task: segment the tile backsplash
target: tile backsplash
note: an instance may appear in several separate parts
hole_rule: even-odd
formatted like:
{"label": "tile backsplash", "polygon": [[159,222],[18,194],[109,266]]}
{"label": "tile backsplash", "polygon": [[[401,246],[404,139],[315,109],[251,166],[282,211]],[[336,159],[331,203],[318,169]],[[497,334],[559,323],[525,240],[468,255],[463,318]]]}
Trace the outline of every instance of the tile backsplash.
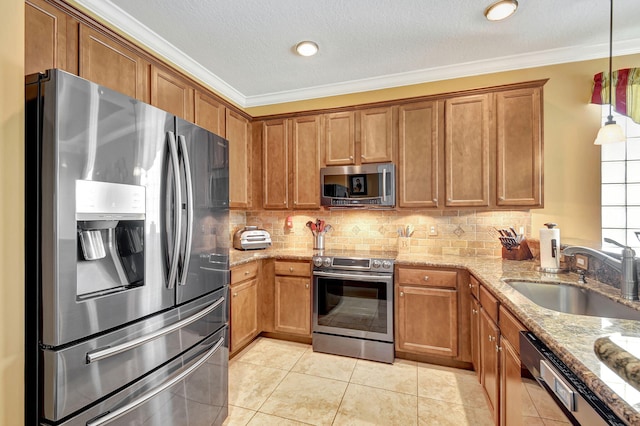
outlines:
{"label": "tile backsplash", "polygon": [[[371,211],[365,210],[253,211],[241,212],[232,210],[230,218],[231,234],[240,226],[255,225],[270,232],[274,248],[285,249],[313,249],[313,237],[306,223],[320,218],[333,227],[325,236],[325,249],[368,250],[378,251],[398,249],[398,229],[411,224],[415,230],[409,242],[408,252],[415,254],[429,254],[433,255],[448,254],[467,256],[501,256],[501,246],[495,228],[514,227],[517,231],[521,226],[527,235],[531,235],[531,216],[529,211],[481,211],[471,210],[435,211],[426,209],[406,211],[388,210]],[[285,223],[288,216],[292,217],[293,229],[286,228]],[[435,227],[437,235],[429,235],[430,227]]]}

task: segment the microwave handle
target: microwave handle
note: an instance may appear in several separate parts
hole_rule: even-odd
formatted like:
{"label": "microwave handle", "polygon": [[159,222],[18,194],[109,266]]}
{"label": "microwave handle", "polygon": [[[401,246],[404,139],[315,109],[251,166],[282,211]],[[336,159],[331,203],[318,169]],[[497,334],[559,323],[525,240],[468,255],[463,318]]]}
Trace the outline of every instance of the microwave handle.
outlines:
{"label": "microwave handle", "polygon": [[386,189],[386,177],[387,171],[386,166],[384,169],[383,167],[382,186],[382,197],[383,201],[386,201],[387,196]]}

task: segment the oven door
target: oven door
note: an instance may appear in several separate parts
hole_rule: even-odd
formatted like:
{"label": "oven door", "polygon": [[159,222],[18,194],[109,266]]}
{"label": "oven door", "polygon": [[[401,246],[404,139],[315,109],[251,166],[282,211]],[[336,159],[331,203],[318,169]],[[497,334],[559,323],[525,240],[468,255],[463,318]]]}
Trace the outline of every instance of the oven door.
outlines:
{"label": "oven door", "polygon": [[337,272],[313,271],[314,294],[313,313],[313,333],[322,333],[388,342],[393,342],[393,274],[379,274],[363,272]]}

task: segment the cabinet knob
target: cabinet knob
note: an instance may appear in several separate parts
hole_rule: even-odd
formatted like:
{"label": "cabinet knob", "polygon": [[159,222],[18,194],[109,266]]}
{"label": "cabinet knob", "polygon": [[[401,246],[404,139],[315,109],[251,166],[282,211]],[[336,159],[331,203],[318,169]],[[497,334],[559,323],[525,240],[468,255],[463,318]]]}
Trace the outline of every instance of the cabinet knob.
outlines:
{"label": "cabinet knob", "polygon": [[501,350],[502,348],[500,346],[496,345],[495,344],[496,352],[502,351]]}
{"label": "cabinet knob", "polygon": [[305,288],[309,289],[307,288],[309,288],[309,284],[305,284]]}
{"label": "cabinet knob", "polygon": [[404,296],[404,292],[400,292],[400,295],[401,297]]}
{"label": "cabinet knob", "polygon": [[432,199],[433,203],[437,203],[437,198],[434,198]]}
{"label": "cabinet knob", "polygon": [[468,286],[471,290],[473,287],[474,287],[472,283],[469,283]]}
{"label": "cabinet knob", "polygon": [[286,199],[283,203],[285,206],[287,203]]}
{"label": "cabinet knob", "polygon": [[289,270],[291,272],[293,272],[293,267],[290,267]]}
{"label": "cabinet knob", "polygon": [[233,297],[237,297],[238,293],[237,292],[233,294]]}
{"label": "cabinet knob", "polygon": [[472,309],[472,314],[476,315],[477,313],[478,315],[478,311],[476,309]]}
{"label": "cabinet knob", "polygon": [[488,338],[489,342],[492,342],[493,340],[493,336],[489,335]]}
{"label": "cabinet knob", "polygon": [[424,278],[424,281],[428,281],[429,280],[429,276],[424,276],[423,280]]}
{"label": "cabinet knob", "polygon": [[349,156],[349,159],[352,160],[353,160],[353,156]]}
{"label": "cabinet knob", "polygon": [[500,196],[499,199],[500,201],[504,201],[505,199],[505,197],[504,196]]}
{"label": "cabinet knob", "polygon": [[249,275],[249,271],[248,270],[244,272],[244,275]]}

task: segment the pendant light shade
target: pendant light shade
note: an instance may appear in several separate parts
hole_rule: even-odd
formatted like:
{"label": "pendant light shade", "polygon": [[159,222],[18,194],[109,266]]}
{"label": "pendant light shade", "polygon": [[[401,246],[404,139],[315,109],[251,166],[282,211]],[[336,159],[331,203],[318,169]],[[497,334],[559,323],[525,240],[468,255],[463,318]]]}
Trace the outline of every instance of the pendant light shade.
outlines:
{"label": "pendant light shade", "polygon": [[612,93],[614,89],[613,84],[612,61],[612,42],[613,20],[613,0],[610,0],[610,23],[609,46],[609,73],[608,77],[609,81],[609,97],[608,101],[609,105],[609,114],[607,118],[607,121],[599,131],[595,141],[594,142],[595,145],[600,145],[608,143],[622,142],[626,140],[623,130],[613,119],[612,112]]}

